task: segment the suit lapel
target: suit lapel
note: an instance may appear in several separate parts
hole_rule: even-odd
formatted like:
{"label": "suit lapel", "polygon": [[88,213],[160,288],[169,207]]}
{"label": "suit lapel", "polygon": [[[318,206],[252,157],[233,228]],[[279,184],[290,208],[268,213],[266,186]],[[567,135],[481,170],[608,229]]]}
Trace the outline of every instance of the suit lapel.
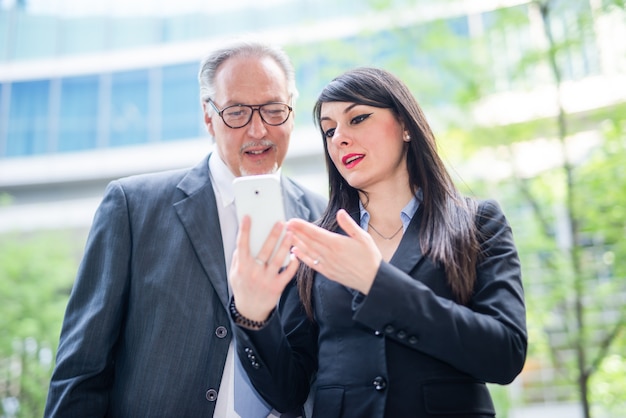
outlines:
{"label": "suit lapel", "polygon": [[[174,206],[201,263],[216,292],[225,308],[228,309],[229,300],[226,267],[219,221],[214,191],[210,180],[207,157],[189,172],[177,187],[188,196],[178,202]],[[287,219],[296,218],[310,219],[310,210],[301,201],[303,192],[287,179],[282,179],[285,214]],[[207,230],[213,235],[206,235]]]}
{"label": "suit lapel", "polygon": [[[421,261],[423,257],[419,242],[419,230],[422,218],[422,207],[420,206],[410,222],[408,227],[404,234],[400,243],[390,262],[390,263],[409,275]],[[347,210],[354,221],[360,225],[360,211],[357,206],[357,209]],[[351,288],[341,285],[345,289],[356,297],[355,303],[358,303],[364,296],[359,292]],[[344,231],[340,229],[337,233],[345,235]]]}
{"label": "suit lapel", "polygon": [[178,202],[174,206],[199,259],[201,264],[226,310],[228,307],[229,300],[226,270],[223,246],[215,197],[208,170],[208,158],[205,159],[192,169],[179,184],[178,188],[188,195],[187,197]]}
{"label": "suit lapel", "polygon": [[309,220],[310,218],[310,210],[301,201],[303,194],[302,190],[295,187],[293,183],[283,176],[281,182],[285,214],[286,220],[293,218],[299,218]]}
{"label": "suit lapel", "polygon": [[[419,241],[419,230],[422,218],[422,207],[420,206],[411,220],[407,229],[404,234],[400,243],[394,254],[389,262],[407,274],[411,272],[423,257]],[[357,224],[360,224],[360,211],[358,207],[349,211],[350,215]],[[343,234],[345,232],[339,231]]]}
{"label": "suit lapel", "polygon": [[423,257],[419,241],[419,230],[422,218],[422,207],[420,206],[408,226],[396,251],[390,261],[390,263],[406,273],[410,273],[420,261]]}

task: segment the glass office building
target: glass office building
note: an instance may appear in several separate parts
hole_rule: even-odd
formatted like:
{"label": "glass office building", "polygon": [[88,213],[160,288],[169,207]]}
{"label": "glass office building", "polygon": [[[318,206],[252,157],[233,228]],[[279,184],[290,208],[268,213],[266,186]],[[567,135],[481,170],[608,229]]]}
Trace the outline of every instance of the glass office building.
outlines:
{"label": "glass office building", "polygon": [[[439,78],[446,77],[436,95],[439,101],[449,100],[459,82],[437,69],[446,50],[424,52],[398,40],[398,31],[387,30],[391,20],[379,16],[370,25],[372,10],[367,8],[368,2],[348,1],[337,4],[327,1],[274,1],[262,6],[246,1],[239,8],[222,6],[216,10],[201,1],[188,0],[177,10],[138,10],[140,2],[133,8],[120,2],[94,2],[90,7],[79,1],[33,2],[6,1],[0,16],[0,160],[178,141],[204,137],[196,78],[200,58],[210,47],[226,37],[251,32],[296,50],[302,48],[315,51],[330,40],[340,40],[352,50],[342,58],[346,67],[380,62],[398,55],[413,55],[409,63],[423,71],[427,68]],[[472,9],[451,7],[452,2],[435,7],[410,6],[421,2],[393,1],[397,9],[411,11],[398,16],[405,16],[404,34],[418,41],[443,19],[456,35],[469,38],[482,32],[493,23],[496,12],[487,6]],[[607,62],[624,51],[609,41],[619,35],[611,21],[603,45],[599,36],[589,36],[587,45],[563,57],[564,79],[578,81],[619,71],[624,62]],[[512,84],[511,69],[506,67],[505,57],[523,53],[534,45],[531,15],[525,30],[504,31],[499,39],[491,39],[487,54],[494,54],[493,94],[529,87]],[[296,61],[299,86],[308,104],[328,78],[320,77],[330,58],[313,52]],[[556,31],[566,31],[573,16],[564,15],[554,18]],[[299,127],[309,126],[311,121],[308,109],[297,113]],[[509,1],[510,8],[527,9],[526,1]],[[162,8],[168,3],[145,2],[145,7]],[[580,7],[590,8],[594,2],[577,1]]]}

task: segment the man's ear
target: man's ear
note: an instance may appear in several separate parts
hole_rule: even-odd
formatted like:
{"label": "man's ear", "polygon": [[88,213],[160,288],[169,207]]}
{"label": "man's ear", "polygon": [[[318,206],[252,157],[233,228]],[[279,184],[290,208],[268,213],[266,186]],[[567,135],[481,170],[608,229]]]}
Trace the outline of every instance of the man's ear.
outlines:
{"label": "man's ear", "polygon": [[206,102],[203,102],[202,107],[203,105],[203,110],[204,122],[208,133],[213,137],[215,137],[214,130],[212,122],[212,118],[209,114],[209,109]]}

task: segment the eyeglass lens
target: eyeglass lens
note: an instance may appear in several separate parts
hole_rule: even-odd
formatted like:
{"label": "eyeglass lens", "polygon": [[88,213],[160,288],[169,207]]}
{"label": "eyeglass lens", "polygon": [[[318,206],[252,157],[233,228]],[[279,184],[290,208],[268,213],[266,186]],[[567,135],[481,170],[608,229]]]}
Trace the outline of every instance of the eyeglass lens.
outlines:
{"label": "eyeglass lens", "polygon": [[[233,105],[222,110],[222,118],[226,124],[234,128],[243,127],[251,120],[253,111],[258,108],[245,105]],[[285,122],[290,114],[290,110],[288,105],[280,103],[268,103],[258,107],[259,112],[263,121],[269,125],[279,125]]]}

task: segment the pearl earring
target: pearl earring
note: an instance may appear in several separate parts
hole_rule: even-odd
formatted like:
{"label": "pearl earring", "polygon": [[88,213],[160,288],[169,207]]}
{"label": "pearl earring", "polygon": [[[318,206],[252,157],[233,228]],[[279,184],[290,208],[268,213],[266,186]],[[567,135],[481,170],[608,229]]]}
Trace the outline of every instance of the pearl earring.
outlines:
{"label": "pearl earring", "polygon": [[405,141],[407,141],[407,142],[411,140],[411,137],[409,133],[407,132],[405,132]]}

